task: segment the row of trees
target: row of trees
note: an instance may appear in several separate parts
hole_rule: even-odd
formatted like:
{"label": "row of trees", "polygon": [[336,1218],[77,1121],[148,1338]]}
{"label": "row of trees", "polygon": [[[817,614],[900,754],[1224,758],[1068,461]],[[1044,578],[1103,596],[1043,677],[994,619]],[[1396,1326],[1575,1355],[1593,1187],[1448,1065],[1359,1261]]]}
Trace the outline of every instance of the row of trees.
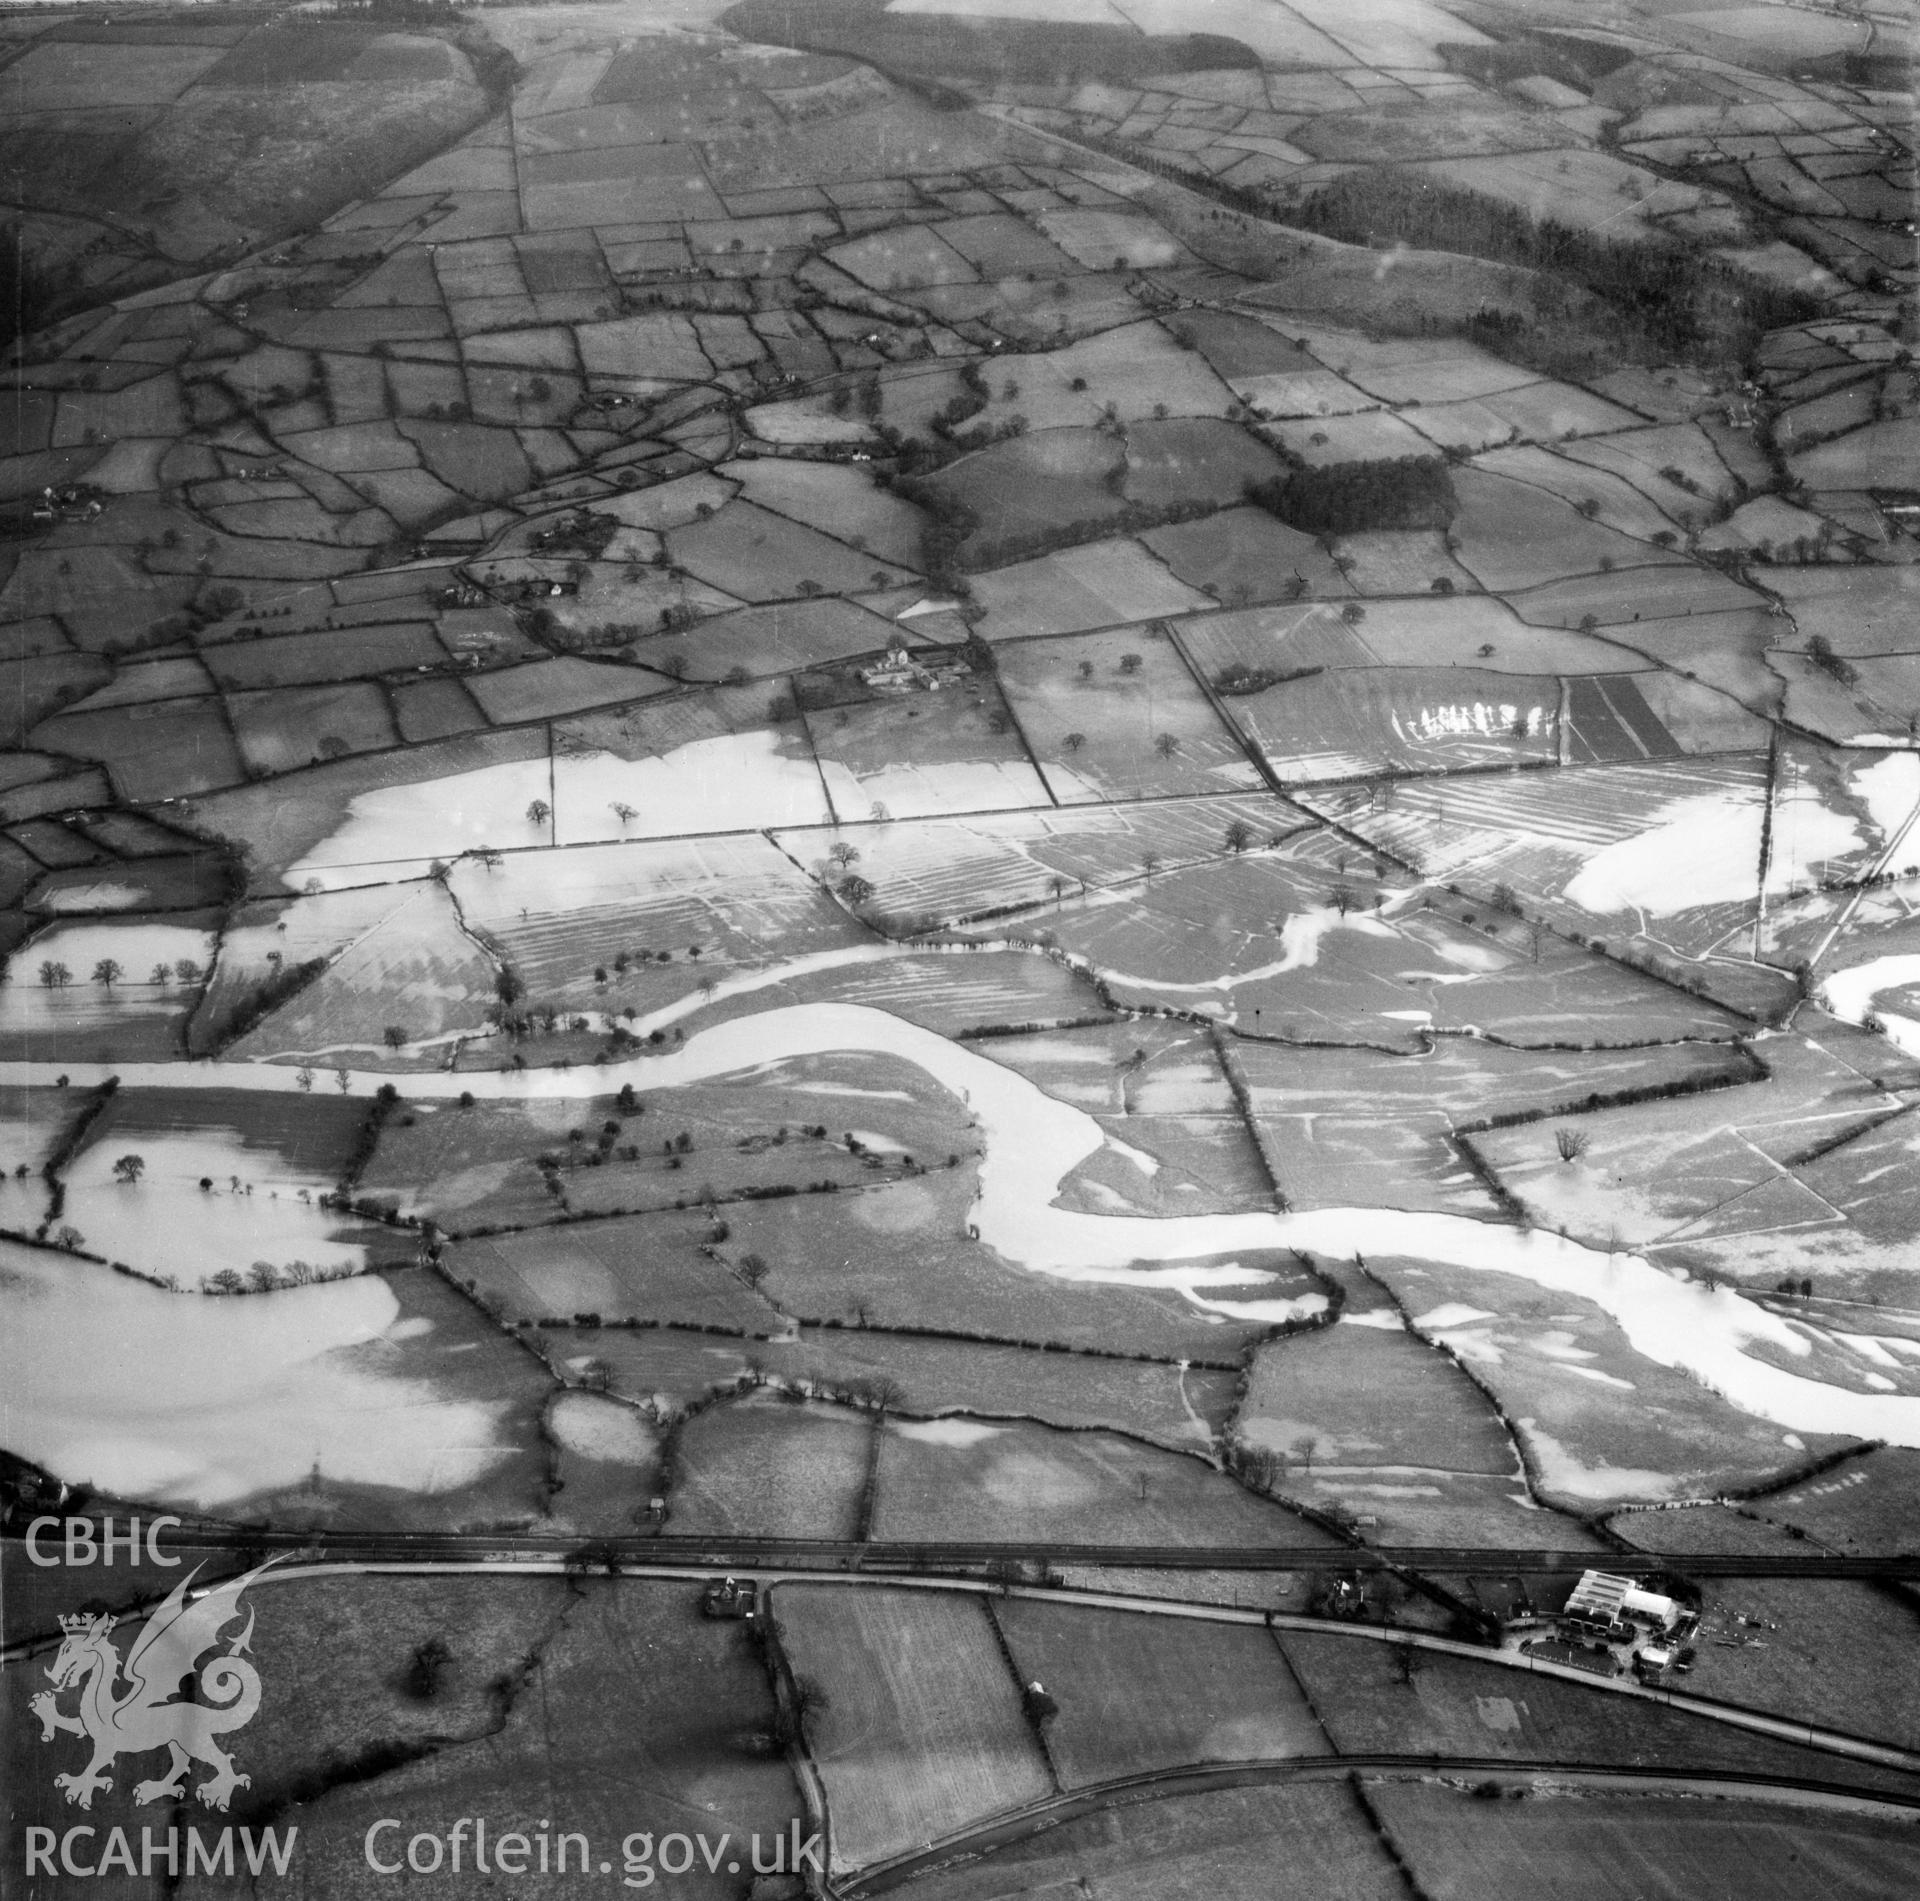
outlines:
{"label": "row of trees", "polygon": [[[157,987],[166,987],[176,980],[185,986],[202,982],[204,972],[198,962],[191,959],[181,959],[172,963],[158,962],[152,967],[148,982]],[[40,984],[47,989],[64,989],[74,982],[74,972],[65,962],[47,958],[40,963],[37,973]],[[91,981],[110,991],[127,973],[118,959],[105,955],[93,965]]]}

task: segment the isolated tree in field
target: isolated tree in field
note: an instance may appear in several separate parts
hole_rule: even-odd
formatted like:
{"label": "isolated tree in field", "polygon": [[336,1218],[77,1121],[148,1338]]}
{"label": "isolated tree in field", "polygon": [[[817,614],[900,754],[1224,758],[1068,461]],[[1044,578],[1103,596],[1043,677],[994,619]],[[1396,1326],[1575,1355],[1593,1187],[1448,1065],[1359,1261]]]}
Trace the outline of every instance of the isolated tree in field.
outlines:
{"label": "isolated tree in field", "polygon": [[1060,906],[1066,886],[1066,880],[1058,874],[1051,875],[1047,882],[1048,889],[1053,898],[1056,908]]}
{"label": "isolated tree in field", "polygon": [[1136,652],[1129,651],[1121,656],[1119,663],[1119,670],[1122,674],[1129,675],[1137,673],[1143,665],[1142,656]]}
{"label": "isolated tree in field", "polygon": [[1179,741],[1175,735],[1164,732],[1156,736],[1154,743],[1155,750],[1162,758],[1171,758],[1179,749]]}
{"label": "isolated tree in field", "polygon": [[833,863],[843,869],[858,861],[860,855],[857,846],[844,840],[834,842],[827,855]]}
{"label": "isolated tree in field", "polygon": [[617,800],[612,802],[611,809],[617,821],[623,829],[637,817],[636,809],[624,801]]}
{"label": "isolated tree in field", "polygon": [[311,1067],[303,1066],[296,1072],[296,1081],[299,1088],[304,1092],[311,1092],[315,1078],[315,1073]]}
{"label": "isolated tree in field", "polygon": [[1082,660],[1078,665],[1078,673],[1081,681],[1090,681],[1093,677],[1095,669],[1092,660]]}
{"label": "isolated tree in field", "polygon": [[451,1652],[443,1639],[436,1635],[416,1647],[404,1681],[405,1692],[416,1701],[431,1701],[439,1692],[446,1669],[451,1659]]}
{"label": "isolated tree in field", "polygon": [[1229,853],[1238,854],[1246,850],[1252,839],[1251,829],[1244,821],[1236,819],[1227,826],[1224,836],[1225,847]]}
{"label": "isolated tree in field", "polygon": [[150,983],[157,987],[165,988],[171,984],[173,975],[171,965],[163,961],[155,963],[150,974]]}
{"label": "isolated tree in field", "polygon": [[1329,899],[1339,916],[1344,917],[1354,908],[1357,901],[1356,894],[1350,886],[1343,883],[1334,885],[1329,894]]}
{"label": "isolated tree in field", "polygon": [[738,1277],[749,1289],[758,1290],[770,1271],[770,1265],[758,1253],[750,1253],[742,1257],[735,1270]]}
{"label": "isolated tree in field", "polygon": [[403,1048],[409,1040],[409,1032],[406,1027],[398,1025],[387,1025],[383,1030],[383,1040],[388,1048],[397,1052]]}
{"label": "isolated tree in field", "polygon": [[552,815],[552,809],[549,803],[543,799],[536,798],[529,803],[526,809],[526,817],[528,822],[536,826],[546,825]]}
{"label": "isolated tree in field", "polygon": [[1562,1162],[1570,1163],[1582,1157],[1590,1148],[1590,1137],[1583,1131],[1562,1127],[1555,1130],[1555,1146]]}
{"label": "isolated tree in field", "polygon": [[39,966],[38,973],[41,984],[48,989],[64,988],[72,982],[72,972],[65,963],[55,960],[45,960]]}
{"label": "isolated tree in field", "polygon": [[183,984],[190,985],[200,983],[203,974],[201,966],[194,959],[184,958],[176,961],[174,967],[175,979]]}
{"label": "isolated tree in field", "polygon": [[338,1091],[344,1095],[351,1092],[351,1077],[349,1071],[343,1067],[336,1070],[335,1074]]}
{"label": "isolated tree in field", "polygon": [[1070,753],[1075,753],[1083,747],[1086,742],[1086,734],[1077,731],[1068,733],[1065,737],[1063,742],[1066,750]]}
{"label": "isolated tree in field", "polygon": [[1036,1728],[1043,1727],[1058,1716],[1060,1707],[1056,1699],[1046,1691],[1040,1681],[1036,1679],[1022,1687],[1022,1711]]}
{"label": "isolated tree in field", "polygon": [[1150,850],[1142,853],[1141,862],[1146,882],[1150,883],[1161,863],[1160,854]]}
{"label": "isolated tree in field", "polygon": [[104,957],[97,961],[92,971],[92,979],[104,989],[110,991],[123,974],[122,967],[118,961],[111,957]]}
{"label": "isolated tree in field", "polygon": [[136,1153],[127,1153],[117,1158],[112,1165],[112,1173],[117,1182],[128,1185],[136,1184],[144,1172],[146,1165],[143,1157]]}
{"label": "isolated tree in field", "polygon": [[794,1726],[800,1737],[810,1736],[813,1719],[831,1709],[831,1700],[824,1688],[811,1677],[795,1676],[792,1687],[791,1712]]}

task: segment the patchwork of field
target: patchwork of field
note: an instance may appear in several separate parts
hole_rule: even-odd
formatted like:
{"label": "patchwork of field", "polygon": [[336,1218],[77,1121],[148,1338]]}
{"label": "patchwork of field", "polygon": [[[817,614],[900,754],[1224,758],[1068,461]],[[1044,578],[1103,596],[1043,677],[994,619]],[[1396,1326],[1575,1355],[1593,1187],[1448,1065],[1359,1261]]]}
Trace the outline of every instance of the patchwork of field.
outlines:
{"label": "patchwork of field", "polygon": [[1623,1498],[1703,1497],[1772,1481],[1810,1456],[1846,1445],[1845,1434],[1790,1432],[1735,1407],[1696,1380],[1635,1352],[1616,1321],[1598,1305],[1539,1289],[1516,1287],[1483,1273],[1383,1263],[1380,1270],[1408,1312],[1413,1328],[1469,1367],[1511,1419],[1535,1489],[1546,1499],[1581,1512]]}
{"label": "patchwork of field", "polygon": [[[275,1533],[530,1532],[578,1574],[264,1588],[257,1642],[280,1676],[249,1744],[247,1818],[298,1816],[312,1892],[362,1893],[365,1829],[416,1799],[588,1835],[718,1901],[767,1871],[665,1858],[693,1820],[828,1834],[830,1870],[962,1899],[1349,1896],[1901,1889],[1906,1842],[1864,1813],[1675,1800],[1521,1773],[1541,1761],[1872,1781],[1867,1765],[1489,1660],[1195,1615],[1242,1579],[1162,1564],[1188,1547],[1479,1550],[1484,1573],[1247,1574],[1248,1601],[1462,1636],[1525,1554],[1904,1551],[1915,1507],[1920,645],[1914,630],[1913,131],[1899,17],[1624,2],[1602,19],[1490,0],[1457,14],[1418,0],[818,0],[348,17],[22,13],[0,31],[17,261],[0,418],[0,1081],[0,1337],[9,1485],[27,1508],[192,1512]],[[1911,1612],[1858,1579],[1712,1581],[1694,1688],[1920,1745],[1900,1697]],[[853,1566],[833,1582],[768,1584],[751,1626],[696,1616],[697,1586],[588,1575],[660,1533],[721,1556],[744,1538],[825,1540]],[[859,1574],[871,1542],[979,1543],[1001,1554],[924,1589]],[[1175,1614],[1050,1598],[1052,1549],[1132,1546],[1143,1565],[1088,1581]],[[1493,1782],[1284,1767],[1345,1752],[1506,1761]],[[1077,1810],[1097,1784],[1189,1770],[1268,1778]]]}
{"label": "patchwork of field", "polygon": [[[1706,1591],[1702,1608],[1702,1648],[1711,1647],[1717,1691],[1754,1709],[1804,1711],[1809,1720],[1911,1747],[1915,1726],[1905,1699],[1888,1693],[1912,1639],[1913,1613],[1902,1596],[1853,1579],[1811,1582],[1803,1592],[1776,1579],[1727,1580]],[[1626,1513],[1613,1522],[1631,1544],[1685,1561],[1686,1554],[1703,1550],[1779,1553],[1797,1543],[1791,1532],[1720,1505],[1704,1505],[1682,1511]],[[1745,1641],[1756,1628],[1770,1633],[1758,1643]]]}
{"label": "patchwork of field", "polygon": [[[1019,1269],[965,1233],[977,1188],[969,1169],[941,1170],[913,1179],[871,1186],[857,1196],[806,1196],[736,1204],[727,1211],[729,1256],[758,1255],[770,1268],[761,1286],[779,1310],[805,1323],[931,1331],[1034,1346],[1081,1346],[1160,1359],[1225,1364],[1259,1331],[1258,1325],[1199,1313],[1173,1288],[1143,1284],[1079,1287]],[[1306,1290],[1283,1281],[1277,1291],[1286,1297]]]}
{"label": "patchwork of field", "polygon": [[994,1901],[1082,1880],[1125,1895],[1164,1892],[1216,1896],[1222,1901],[1252,1901],[1271,1892],[1275,1868],[1286,1868],[1313,1892],[1337,1901],[1385,1901],[1405,1891],[1402,1877],[1350,1787],[1343,1781],[1289,1781],[1286,1785],[1236,1788],[1106,1808],[1009,1843],[978,1864],[921,1875],[913,1885],[935,1901]]}
{"label": "patchwork of field", "polygon": [[831,1804],[833,1866],[854,1868],[936,1839],[962,1825],[1050,1794],[1053,1780],[1020,1708],[1019,1694],[984,1601],[968,1596],[788,1585],[778,1592],[784,1646],[796,1675],[832,1685],[811,1746]]}
{"label": "patchwork of field", "polygon": [[[972,818],[906,820],[879,824],[862,834],[858,872],[872,892],[866,907],[908,933],[1028,906],[1072,889],[1099,890],[1142,882],[1152,869],[1219,856],[1227,828],[1238,825],[1252,838],[1282,837],[1307,823],[1298,809],[1277,798],[1250,791],[1245,796],[1166,799]],[[779,833],[779,842],[797,857],[808,858],[831,847],[828,834],[816,832]]]}
{"label": "patchwork of field", "polygon": [[1685,1885],[1727,1879],[1756,1895],[1787,1895],[1806,1879],[1864,1894],[1911,1879],[1912,1852],[1897,1824],[1873,1818],[1824,1819],[1811,1827],[1795,1809],[1743,1802],[1700,1819],[1654,1797],[1565,1796],[1485,1807],[1460,1790],[1406,1782],[1369,1784],[1369,1795],[1423,1889],[1439,1897],[1476,1893],[1502,1898],[1536,1891],[1541,1881],[1566,1881],[1571,1892],[1603,1897],[1631,1894],[1647,1879]]}
{"label": "patchwork of field", "polygon": [[1327,1753],[1328,1745],[1279,1649],[1266,1631],[1010,1598],[990,1606],[1021,1680],[1045,1684],[1060,1708],[1045,1732],[1049,1757],[1068,1789],[1186,1763],[1219,1763]]}
{"label": "patchwork of field", "polygon": [[1159,1545],[1181,1527],[1198,1542],[1223,1545],[1278,1543],[1321,1544],[1328,1535],[1282,1507],[1257,1498],[1195,1458],[1171,1454],[1121,1435],[949,1418],[923,1423],[894,1422],[879,1441],[873,1535],[908,1542],[941,1538]]}

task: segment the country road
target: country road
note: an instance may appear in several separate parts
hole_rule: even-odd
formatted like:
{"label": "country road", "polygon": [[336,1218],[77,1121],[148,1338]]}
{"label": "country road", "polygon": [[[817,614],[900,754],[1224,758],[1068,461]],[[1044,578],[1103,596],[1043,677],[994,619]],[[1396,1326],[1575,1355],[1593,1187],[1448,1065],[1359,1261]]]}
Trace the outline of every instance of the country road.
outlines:
{"label": "country road", "polygon": [[[686,1540],[699,1555],[662,1555],[635,1571],[645,1579],[705,1582],[728,1575],[751,1575],[768,1595],[778,1584],[905,1589],[1017,1597],[1125,1613],[1307,1632],[1359,1642],[1384,1643],[1448,1655],[1525,1674],[1559,1677],[1602,1694],[1635,1698],[1795,1744],[1920,1776],[1920,1754],[1865,1736],[1824,1728],[1695,1694],[1598,1675],[1515,1650],[1504,1650],[1415,1631],[1288,1613],[1098,1591],[845,1568],[825,1570],[745,1559],[742,1550]],[[343,1576],[479,1574],[502,1578],[529,1575],[583,1575],[577,1548],[575,1553],[504,1561],[485,1557],[372,1559],[359,1557],[274,1566],[252,1588]],[[9,1643],[0,1654],[0,1664],[31,1656],[55,1641],[50,1633]]]}

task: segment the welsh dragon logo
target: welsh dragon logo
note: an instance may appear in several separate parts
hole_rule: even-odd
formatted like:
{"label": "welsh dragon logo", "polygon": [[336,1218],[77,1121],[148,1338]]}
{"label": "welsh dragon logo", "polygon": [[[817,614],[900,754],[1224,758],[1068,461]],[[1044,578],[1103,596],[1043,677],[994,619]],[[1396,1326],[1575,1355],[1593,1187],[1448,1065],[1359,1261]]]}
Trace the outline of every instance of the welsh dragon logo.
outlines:
{"label": "welsh dragon logo", "polygon": [[[61,1617],[62,1643],[46,1675],[55,1687],[29,1700],[47,1743],[63,1732],[87,1737],[94,1753],[83,1771],[54,1777],[68,1801],[90,1809],[95,1794],[113,1787],[107,1771],[121,1754],[143,1755],[163,1748],[171,1753],[166,1773],[134,1785],[133,1802],[145,1804],[184,1795],[190,1764],[197,1759],[215,1772],[195,1789],[201,1803],[225,1812],[235,1789],[251,1784],[216,1740],[252,1720],[262,1698],[259,1673],[246,1656],[255,1619],[249,1609],[245,1628],[226,1642],[225,1651],[200,1667],[184,1701],[179,1694],[183,1679],[193,1678],[201,1655],[221,1645],[221,1632],[238,1618],[240,1593],[268,1567],[264,1564],[188,1603],[186,1595],[198,1568],[187,1574],[146,1620],[123,1660],[111,1636],[116,1620],[109,1614]],[[78,1714],[67,1714],[57,1707],[60,1694],[78,1689]]]}

